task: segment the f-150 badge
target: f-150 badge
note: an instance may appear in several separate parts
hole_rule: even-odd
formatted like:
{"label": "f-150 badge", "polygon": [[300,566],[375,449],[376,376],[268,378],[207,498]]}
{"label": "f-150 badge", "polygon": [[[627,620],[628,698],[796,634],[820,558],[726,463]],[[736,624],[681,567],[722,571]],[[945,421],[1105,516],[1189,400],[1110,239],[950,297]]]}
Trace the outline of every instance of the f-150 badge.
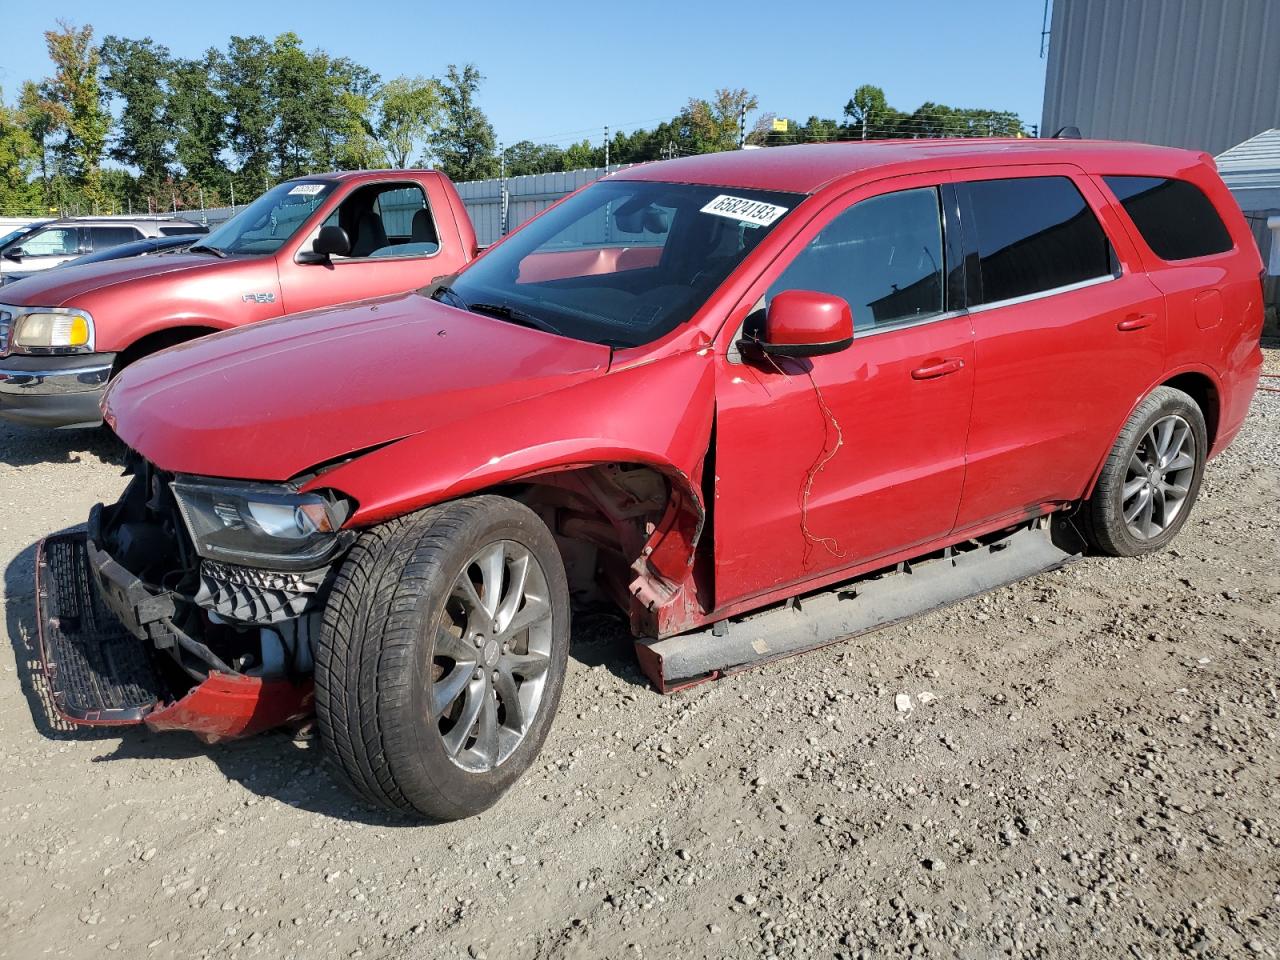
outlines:
{"label": "f-150 badge", "polygon": [[242,301],[248,303],[258,303],[263,304],[275,302],[275,293],[265,292],[267,293],[247,293],[242,296]]}

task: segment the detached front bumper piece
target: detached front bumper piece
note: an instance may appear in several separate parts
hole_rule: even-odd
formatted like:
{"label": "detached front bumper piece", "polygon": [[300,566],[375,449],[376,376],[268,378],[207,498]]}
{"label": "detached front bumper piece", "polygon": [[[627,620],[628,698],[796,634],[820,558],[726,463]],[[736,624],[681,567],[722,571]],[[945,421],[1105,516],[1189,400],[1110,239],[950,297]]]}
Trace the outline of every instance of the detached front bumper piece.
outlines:
{"label": "detached front bumper piece", "polygon": [[115,354],[96,353],[70,356],[12,356],[0,360],[0,419],[27,426],[42,427],[91,427],[101,423],[100,403],[112,371]]}
{"label": "detached front bumper piece", "polygon": [[160,656],[149,643],[131,633],[105,603],[92,567],[86,533],[54,535],[37,545],[36,584],[40,657],[59,716],[73,724],[95,726],[143,724],[154,730],[187,730],[209,743],[244,737],[308,717],[313,710],[313,687],[310,679],[264,678],[215,671],[183,693],[176,694],[166,681]]}

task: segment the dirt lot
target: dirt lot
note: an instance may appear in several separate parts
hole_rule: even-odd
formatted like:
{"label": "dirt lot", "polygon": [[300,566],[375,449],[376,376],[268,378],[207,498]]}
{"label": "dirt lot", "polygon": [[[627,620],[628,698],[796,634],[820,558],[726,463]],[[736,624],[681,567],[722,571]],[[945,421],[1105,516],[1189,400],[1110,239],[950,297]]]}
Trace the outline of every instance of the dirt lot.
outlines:
{"label": "dirt lot", "polygon": [[[581,626],[563,704],[543,760],[496,809],[472,821],[428,828],[387,818],[351,800],[328,779],[316,746],[279,734],[211,749],[184,735],[62,733],[45,715],[32,671],[32,559],[37,538],[82,521],[94,501],[114,499],[122,486],[113,447],[93,436],[0,430],[0,561],[8,637],[0,666],[0,957],[452,957],[1134,957],[1275,957],[1280,950],[1280,510],[1280,393],[1258,393],[1246,431],[1209,469],[1198,508],[1174,549],[1142,561],[1091,559],[902,626],[664,699],[643,684],[618,623]],[[1268,368],[1280,372],[1280,351],[1270,349]],[[908,713],[894,706],[902,692],[914,702]]]}

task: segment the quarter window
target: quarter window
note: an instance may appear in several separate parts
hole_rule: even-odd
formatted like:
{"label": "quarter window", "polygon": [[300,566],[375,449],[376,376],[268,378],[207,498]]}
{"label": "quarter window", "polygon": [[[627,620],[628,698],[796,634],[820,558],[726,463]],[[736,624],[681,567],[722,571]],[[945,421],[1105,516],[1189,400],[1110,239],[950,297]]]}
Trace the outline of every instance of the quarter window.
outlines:
{"label": "quarter window", "polygon": [[1032,177],[975,181],[968,184],[980,263],[982,293],[979,303],[991,303],[1039,293],[1110,275],[1113,262],[1110,245],[1100,224],[1074,183],[1068,177]]}
{"label": "quarter window", "polygon": [[1233,241],[1212,203],[1199,188],[1188,182],[1174,179],[1130,176],[1104,176],[1104,180],[1120,202],[1153,252],[1163,260],[1176,261],[1226,252],[1232,249]]}
{"label": "quarter window", "polygon": [[943,312],[943,280],[944,260],[938,191],[933,187],[890,193],[861,201],[835,218],[802,250],[768,291],[768,299],[786,290],[809,290],[839,296],[850,304],[856,329],[867,329],[926,318]]}

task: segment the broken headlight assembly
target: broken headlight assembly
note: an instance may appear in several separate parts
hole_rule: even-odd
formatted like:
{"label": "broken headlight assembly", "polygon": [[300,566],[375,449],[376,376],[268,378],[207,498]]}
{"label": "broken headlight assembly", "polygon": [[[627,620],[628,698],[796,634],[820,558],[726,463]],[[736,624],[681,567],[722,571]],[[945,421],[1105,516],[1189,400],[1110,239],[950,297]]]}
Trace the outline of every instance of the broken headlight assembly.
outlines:
{"label": "broken headlight assembly", "polygon": [[311,570],[323,564],[350,540],[351,534],[340,530],[352,508],[351,502],[332,492],[301,493],[289,486],[183,478],[173,480],[171,488],[198,555],[207,559],[240,565],[278,570]]}

